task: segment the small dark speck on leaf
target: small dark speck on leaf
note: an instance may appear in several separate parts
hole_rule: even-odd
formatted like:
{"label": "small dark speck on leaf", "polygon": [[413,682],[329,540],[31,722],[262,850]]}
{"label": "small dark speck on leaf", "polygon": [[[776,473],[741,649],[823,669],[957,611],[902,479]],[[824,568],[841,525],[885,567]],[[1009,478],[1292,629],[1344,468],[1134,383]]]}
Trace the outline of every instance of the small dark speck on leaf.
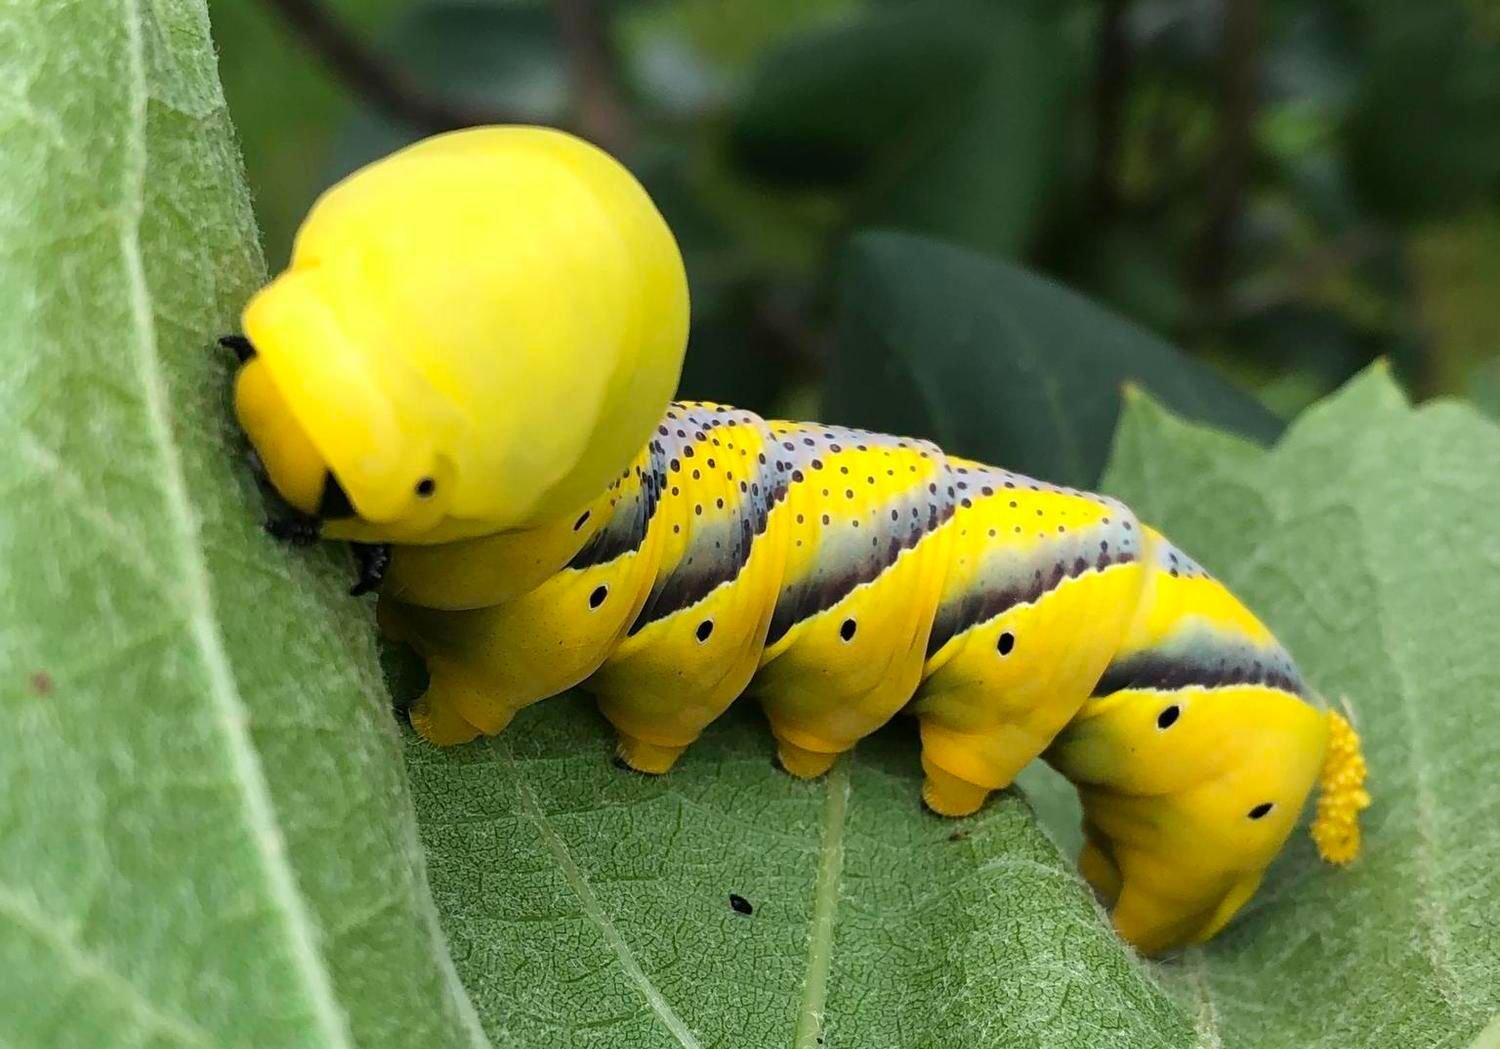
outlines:
{"label": "small dark speck on leaf", "polygon": [[30,687],[33,693],[39,696],[49,696],[53,690],[54,682],[50,674],[42,670],[37,670],[30,676]]}
{"label": "small dark speck on leaf", "polygon": [[732,909],[737,913],[744,915],[749,915],[753,914],[753,907],[748,900],[736,893],[731,893],[729,896],[729,902]]}
{"label": "small dark speck on leaf", "polygon": [[965,840],[968,835],[968,831],[961,829],[952,831],[948,836],[948,841],[953,842],[959,842]]}

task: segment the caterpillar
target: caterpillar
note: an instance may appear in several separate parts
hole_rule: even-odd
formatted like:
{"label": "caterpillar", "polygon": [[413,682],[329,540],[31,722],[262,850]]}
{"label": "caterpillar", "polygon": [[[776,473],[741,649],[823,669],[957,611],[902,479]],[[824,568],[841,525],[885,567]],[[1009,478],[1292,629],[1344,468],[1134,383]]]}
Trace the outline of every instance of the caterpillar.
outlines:
{"label": "caterpillar", "polygon": [[[672,404],[646,448],[586,510],[553,526],[573,536],[567,561],[535,588],[492,604],[472,588],[473,549],[398,548],[377,609],[386,634],[411,643],[427,662],[431,686],[410,712],[414,726],[436,744],[501,732],[520,708],[577,685],[590,692],[619,735],[619,758],[638,771],[661,774],[742,693],[755,697],[766,712],[782,767],[799,778],[821,775],[843,751],[905,709],[920,723],[924,802],[942,816],[971,814],[1039,754],[1080,786],[1088,843],[1080,863],[1090,883],[1115,901],[1114,919],[1122,934],[1147,952],[1202,940],[1219,930],[1250,896],[1289,834],[1315,780],[1344,772],[1351,757],[1328,740],[1348,738],[1347,721],[1325,712],[1271,632],[1201,567],[1117,501],[946,455],[929,442],[814,424],[774,422],[716,404]],[[1334,856],[1354,849],[1352,822],[1320,829]]]}
{"label": "caterpillar", "polygon": [[[501,230],[524,230],[528,272],[595,275],[642,294],[633,267],[595,267],[591,237],[662,247],[645,198],[620,191],[614,162],[551,131],[488,129],[439,137],[372,166],[329,192],[299,237],[291,268],[247,306],[235,408],[272,484],[300,514],[282,535],[355,539],[365,553],[360,589],[377,588],[380,628],[422,655],[431,680],[409,715],[422,736],[441,746],[503,731],[521,708],[576,686],[591,693],[618,736],[618,758],[637,771],[660,775],[741,694],[765,710],[781,765],[795,777],[818,777],[857,742],[904,710],[919,723],[924,803],[941,816],[969,815],[1039,756],[1077,785],[1085,818],[1081,873],[1110,904],[1118,931],[1151,954],[1212,937],[1247,902],[1291,832],[1315,781],[1323,787],[1312,832],[1325,859],[1346,863],[1359,851],[1358,811],[1369,803],[1358,736],[1311,690],[1272,633],[1220,583],[1120,502],[946,454],[930,442],[820,424],[774,421],[714,403],[657,401],[647,426],[637,427],[642,394],[677,381],[680,289],[668,287],[664,324],[601,325],[592,341],[547,326],[563,295],[501,334],[418,307],[389,275],[405,271],[391,251],[431,243],[422,262],[463,268],[468,227],[506,206],[477,204],[412,228],[410,216],[427,205],[350,207],[394,187],[428,191],[474,159],[531,164],[540,134],[547,166],[560,153],[627,203],[624,233],[604,218],[581,232],[563,209],[525,207],[526,220],[494,220]],[[575,400],[564,380],[598,359],[647,372]],[[491,383],[485,360],[504,355],[509,392]],[[532,188],[545,204],[562,175],[545,169]],[[494,273],[455,273],[456,284],[475,293]],[[322,326],[309,326],[279,300],[289,296]],[[417,343],[396,352],[385,325]],[[308,364],[334,339],[333,363]],[[658,254],[639,265],[668,272]]]}

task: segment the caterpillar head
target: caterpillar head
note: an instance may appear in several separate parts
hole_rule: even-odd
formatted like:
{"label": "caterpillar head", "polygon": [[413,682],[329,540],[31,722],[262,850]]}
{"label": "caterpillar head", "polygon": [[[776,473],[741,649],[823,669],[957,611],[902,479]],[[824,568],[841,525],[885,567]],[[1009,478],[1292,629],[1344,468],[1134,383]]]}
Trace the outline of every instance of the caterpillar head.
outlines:
{"label": "caterpillar head", "polygon": [[299,231],[288,268],[251,299],[243,314],[245,363],[236,379],[235,410],[271,481],[291,505],[319,520],[322,535],[368,542],[437,543],[536,525],[578,508],[606,487],[642,446],[678,382],[689,317],[686,277],[674,237],[642,188],[622,166],[597,148],[556,130],[490,126],[440,135],[408,147],[353,174],[320,197]]}

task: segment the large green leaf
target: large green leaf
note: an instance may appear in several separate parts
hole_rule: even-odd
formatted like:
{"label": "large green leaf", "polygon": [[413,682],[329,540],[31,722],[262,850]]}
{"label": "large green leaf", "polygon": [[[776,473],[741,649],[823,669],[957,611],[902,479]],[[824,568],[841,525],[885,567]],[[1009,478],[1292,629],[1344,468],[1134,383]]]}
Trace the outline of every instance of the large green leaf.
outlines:
{"label": "large green leaf", "polygon": [[[1106,486],[1196,555],[1258,610],[1292,649],[1312,683],[1336,703],[1346,699],[1367,746],[1375,805],[1366,816],[1366,855],[1342,872],[1321,865],[1305,835],[1297,836],[1245,913],[1222,937],[1157,970],[1199,1022],[1204,1044],[1307,1047],[1467,1046],[1500,1010],[1500,958],[1494,939],[1500,924],[1500,791],[1493,773],[1500,764],[1500,670],[1492,653],[1500,612],[1500,428],[1470,408],[1444,402],[1411,409],[1379,366],[1304,416],[1270,453],[1182,422],[1143,398],[1134,399],[1123,420]],[[1044,811],[1066,813],[1073,801],[1050,782],[1031,781]]]}
{"label": "large green leaf", "polygon": [[[1492,700],[1500,685],[1488,648],[1500,595],[1492,522],[1500,517],[1500,429],[1469,409],[1444,404],[1413,412],[1381,371],[1309,414],[1269,453],[1244,439],[1180,422],[1141,396],[1132,398],[1107,484],[1218,570],[1291,644],[1318,688],[1349,700],[1368,747],[1378,805],[1367,817],[1367,855],[1347,871],[1324,866],[1301,834],[1276,863],[1264,891],[1219,940],[1141,970],[1117,951],[1017,798],[1006,795],[974,819],[945,824],[919,811],[914,739],[900,723],[867,742],[823,783],[800,784],[775,771],[761,719],[742,711],[715,726],[667,778],[645,779],[612,767],[608,731],[582,701],[562,699],[531,709],[499,740],[440,753],[412,740],[407,753],[436,894],[463,975],[491,1032],[527,1044],[809,1045],[810,1017],[821,1017],[828,1044],[937,1045],[1468,1046],[1500,1008],[1500,975],[1491,942],[1500,917],[1494,767],[1499,757]],[[1032,771],[1026,783],[1061,839],[1076,846],[1077,804],[1057,779]],[[731,892],[756,906],[750,917],[729,908]],[[1166,985],[1179,1010],[1165,1009],[1152,984]]]}
{"label": "large green leaf", "polygon": [[[800,783],[774,768],[770,740],[759,715],[739,710],[710,729],[669,776],[649,779],[614,767],[610,733],[589,704],[558,698],[525,712],[500,739],[440,752],[414,739],[406,751],[439,905],[462,974],[494,1039],[528,1045],[607,1046],[1005,1046],[1152,1047],[1191,1045],[1191,1026],[1109,930],[1091,899],[1016,795],[1004,795],[974,819],[946,822],[920,808],[915,737],[906,723],[865,742],[820,783]],[[748,916],[731,908],[731,893],[751,903]]]}
{"label": "large green leaf", "polygon": [[[801,1045],[1362,1046],[1492,1045],[1497,1034],[1497,738],[1492,700],[1500,681],[1490,650],[1499,598],[1500,430],[1470,410],[1445,404],[1412,411],[1378,373],[1306,416],[1273,451],[1177,422],[1139,398],[1125,420],[1109,484],[1229,579],[1287,638],[1319,688],[1349,697],[1369,745],[1376,795],[1366,857],[1347,872],[1321,867],[1299,839],[1248,913],[1211,946],[1148,969],[1123,948],[1018,795],[1006,794],[969,821],[941,822],[918,807],[915,739],[904,723],[876,736],[820,783],[797,783],[772,768],[770,740],[750,710],[716,725],[670,776],[648,780],[612,767],[604,723],[576,699],[529,710],[504,738],[440,752],[394,731],[363,605],[342,597],[342,559],[333,551],[291,552],[267,540],[225,403],[228,363],[210,344],[263,274],[199,1],[16,6],[0,17],[0,174],[0,694],[11,721],[0,764],[0,1037],[5,1046]],[[1074,331],[1056,318],[1036,330],[1051,341]],[[1053,304],[1076,319],[1080,303],[1049,288]]]}
{"label": "large green leaf", "polygon": [[836,358],[825,388],[828,421],[930,437],[950,451],[1028,472],[1052,481],[1084,486],[1095,483],[1105,462],[1118,414],[1122,384],[1134,381],[1182,412],[1264,440],[1276,435],[1281,425],[1266,409],[1214,373],[1133,324],[1040,277],[965,249],[923,238],[893,233],[866,233],[854,239],[845,256],[840,278]]}
{"label": "large green leaf", "polygon": [[366,613],[341,595],[339,559],[327,551],[291,558],[258,529],[262,511],[231,429],[226,398],[230,360],[212,344],[264,274],[200,1],[8,4],[0,22],[0,486],[0,693],[7,721],[0,772],[0,1042],[9,1047],[485,1045],[438,929]]}

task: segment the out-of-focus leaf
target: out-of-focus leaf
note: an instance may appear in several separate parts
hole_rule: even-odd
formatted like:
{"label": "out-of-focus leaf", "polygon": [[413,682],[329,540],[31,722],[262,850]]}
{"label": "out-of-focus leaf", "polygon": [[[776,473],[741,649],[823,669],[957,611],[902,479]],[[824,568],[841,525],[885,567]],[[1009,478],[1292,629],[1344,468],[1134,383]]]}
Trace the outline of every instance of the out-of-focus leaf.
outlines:
{"label": "out-of-focus leaf", "polygon": [[1179,263],[1157,232],[1121,224],[1113,229],[1100,231],[1080,244],[1070,275],[1108,307],[1130,315],[1132,319],[1155,331],[1170,331],[1182,325],[1190,310],[1188,293],[1178,269]]}
{"label": "out-of-focus leaf", "polygon": [[1219,938],[1156,970],[1199,1020],[1202,1044],[1340,1049],[1385,1049],[1392,1046],[1468,1046],[1500,1010],[1500,959],[1493,936],[1500,925],[1500,836],[1493,833],[1500,807],[1493,771],[1500,763],[1500,673],[1492,652],[1500,599],[1500,428],[1468,407],[1439,402],[1412,411],[1380,366],[1301,417],[1268,453],[1179,421],[1141,397],[1125,413],[1105,486],[1195,555],[1247,600],[1289,646],[1314,686],[1336,703],[1347,699],[1367,749],[1375,806],[1367,813],[1365,854],[1345,871],[1321,865],[1307,836],[1298,833],[1245,913]]}
{"label": "out-of-focus leaf", "polygon": [[680,116],[699,113],[726,100],[757,57],[771,46],[810,27],[838,20],[861,6],[861,0],[758,0],[754,3],[725,3],[721,0],[675,0],[671,3],[647,2],[615,5],[613,23],[631,85],[652,108]]}
{"label": "out-of-focus leaf", "polygon": [[968,0],[945,0],[939,3],[880,7],[845,25],[809,33],[772,52],[762,64],[734,120],[733,147],[743,166],[755,175],[787,184],[854,188],[856,221],[940,236],[1000,254],[1014,254],[1024,246],[1040,218],[1061,142],[1055,132],[1071,87],[1071,57],[1055,19],[1033,4],[996,5]]}
{"label": "out-of-focus leaf", "polygon": [[1500,181],[1500,33],[1480,26],[1482,3],[1365,4],[1370,29],[1364,49],[1365,63],[1349,134],[1354,177],[1364,197],[1380,211],[1395,218],[1450,213],[1493,193]]}
{"label": "out-of-focus leaf", "polygon": [[1460,392],[1473,387],[1478,371],[1488,368],[1492,378],[1500,367],[1500,287],[1500,208],[1492,206],[1459,214],[1447,222],[1429,224],[1414,232],[1409,241],[1409,253],[1424,334],[1430,339],[1425,361],[1432,390],[1445,393]]}
{"label": "out-of-focus leaf", "polygon": [[[413,6],[391,21],[376,41],[394,67],[426,94],[472,108],[492,111],[514,120],[546,124],[563,123],[571,101],[567,62],[561,48],[555,19],[545,7],[507,6],[470,0],[441,0]],[[362,107],[337,135],[329,182],[423,136],[427,131],[396,122],[382,114]]]}
{"label": "out-of-focus leaf", "polygon": [[[820,782],[798,782],[776,769],[761,717],[743,708],[714,725],[669,775],[653,779],[622,771],[611,763],[612,738],[601,718],[577,699],[558,698],[525,711],[499,739],[441,751],[412,738],[407,755],[439,904],[461,974],[496,1042],[577,1048],[878,1046],[892,1049],[1048,1046],[1112,1049],[1191,1046],[1190,1024],[1109,930],[1091,899],[1015,795],[1002,795],[974,818],[945,822],[921,808],[915,735],[905,722],[866,741]],[[731,893],[750,903],[751,915],[731,908]]]}
{"label": "out-of-focus leaf", "polygon": [[1470,399],[1493,419],[1500,420],[1500,361],[1492,360],[1477,368],[1469,375],[1467,392]]}
{"label": "out-of-focus leaf", "polygon": [[485,1046],[438,929],[365,609],[342,595],[349,566],[328,550],[291,557],[258,528],[263,511],[229,418],[227,354],[213,345],[264,273],[201,0],[142,3],[9,4],[0,24],[0,422],[0,693],[6,721],[0,779],[0,1042],[11,1049],[74,1047]]}
{"label": "out-of-focus leaf", "polygon": [[1360,329],[1347,317],[1332,308],[1309,306],[1294,301],[1276,305],[1249,316],[1228,328],[1225,339],[1237,353],[1224,353],[1226,370],[1238,369],[1247,383],[1256,387],[1262,399],[1286,417],[1293,416],[1352,377],[1379,354],[1378,342],[1371,333]]}
{"label": "out-of-focus leaf", "polygon": [[955,246],[904,234],[870,233],[855,238],[842,263],[839,292],[837,351],[827,384],[826,409],[830,421],[931,437],[950,451],[1016,468],[1059,483],[1093,484],[1103,467],[1118,414],[1122,384],[1133,381],[1184,413],[1265,440],[1279,433],[1280,422],[1256,401],[1152,335],[1063,288],[1016,267]]}
{"label": "out-of-focus leaf", "polygon": [[692,321],[688,352],[678,390],[679,397],[726,403],[769,414],[796,363],[788,358],[775,334],[766,330],[766,316],[774,301],[767,288],[771,267],[764,252],[753,250],[729,228],[722,214],[725,206],[705,184],[714,182],[720,171],[702,163],[687,149],[661,145],[640,150],[629,160],[676,237],[687,269],[692,306]]}

